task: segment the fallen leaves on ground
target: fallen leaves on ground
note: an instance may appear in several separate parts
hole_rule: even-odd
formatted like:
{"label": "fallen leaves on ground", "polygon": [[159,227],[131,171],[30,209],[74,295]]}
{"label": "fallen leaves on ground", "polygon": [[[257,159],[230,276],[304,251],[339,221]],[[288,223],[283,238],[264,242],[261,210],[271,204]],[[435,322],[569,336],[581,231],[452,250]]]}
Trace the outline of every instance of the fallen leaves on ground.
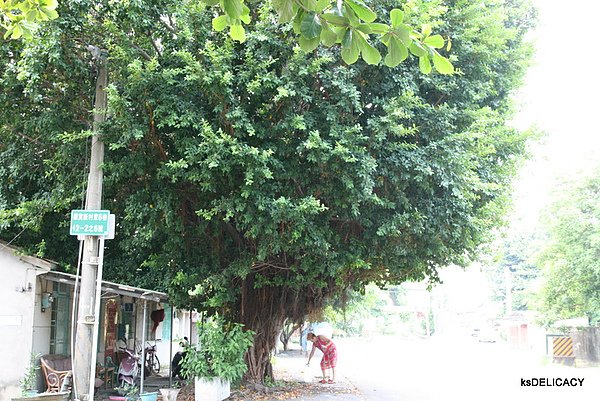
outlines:
{"label": "fallen leaves on ground", "polygon": [[[242,386],[232,391],[231,395],[226,401],[280,401],[312,396],[325,393],[336,394],[357,394],[357,391],[344,387],[339,387],[335,385],[327,385],[312,383],[304,383],[283,381],[285,382],[278,382],[277,386],[268,387],[268,392],[264,393]],[[182,388],[177,398],[177,401],[194,401],[194,385],[188,385]]]}

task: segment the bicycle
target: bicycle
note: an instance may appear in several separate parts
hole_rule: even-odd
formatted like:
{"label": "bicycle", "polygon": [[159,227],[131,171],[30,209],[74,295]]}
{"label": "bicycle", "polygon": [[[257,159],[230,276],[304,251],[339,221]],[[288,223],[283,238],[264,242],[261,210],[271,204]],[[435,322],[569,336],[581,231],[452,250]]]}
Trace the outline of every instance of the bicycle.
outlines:
{"label": "bicycle", "polygon": [[145,367],[147,372],[151,375],[157,375],[160,371],[160,362],[157,355],[156,349],[156,345],[152,345],[148,344],[144,350],[145,354]]}

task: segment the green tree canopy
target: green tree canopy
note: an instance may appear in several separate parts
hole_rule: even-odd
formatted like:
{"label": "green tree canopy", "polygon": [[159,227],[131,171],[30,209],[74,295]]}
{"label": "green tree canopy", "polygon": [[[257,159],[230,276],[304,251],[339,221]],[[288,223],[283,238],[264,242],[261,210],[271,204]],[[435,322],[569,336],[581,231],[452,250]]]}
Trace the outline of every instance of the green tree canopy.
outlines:
{"label": "green tree canopy", "polygon": [[[274,13],[267,4],[252,10],[252,22],[243,45],[211,29],[212,13],[193,3],[87,1],[62,2],[61,18],[45,24],[40,35],[27,42],[11,41],[0,43],[0,62],[4,67],[0,82],[0,236],[67,265],[75,263],[77,244],[67,234],[70,209],[79,208],[84,190],[95,71],[87,47],[90,43],[108,51],[110,67],[109,114],[101,135],[108,147],[103,168],[105,175],[104,207],[117,215],[117,238],[108,242],[104,269],[109,279],[168,291],[177,304],[219,313],[256,331],[255,343],[248,355],[248,378],[260,382],[268,371],[270,351],[286,318],[296,322],[323,305],[325,299],[348,287],[359,288],[370,282],[393,283],[437,277],[437,269],[450,263],[463,264],[476,256],[479,245],[489,239],[490,229],[501,224],[515,167],[522,156],[527,136],[504,124],[511,114],[509,95],[521,81],[531,50],[522,40],[531,23],[529,6],[523,1],[412,1],[404,13],[444,34],[453,31],[453,52],[460,61],[461,75],[422,75],[417,60],[391,68],[360,63],[349,66],[341,62],[339,47],[316,49],[308,55],[298,48],[292,26],[274,24]],[[374,9],[391,9],[395,2],[380,1]]]}
{"label": "green tree canopy", "polygon": [[[378,64],[382,59],[380,50],[371,43],[375,36],[388,48],[384,61],[387,66],[394,67],[403,61],[411,54],[418,58],[421,71],[427,74],[432,70],[432,65],[439,73],[448,74],[455,72],[452,63],[437,50],[447,45],[445,40],[440,34],[432,34],[431,24],[423,24],[419,32],[404,22],[404,12],[398,8],[390,9],[388,18],[387,10],[382,10],[381,15],[389,19],[389,23],[376,22],[377,14],[362,0],[272,0],[269,4],[277,13],[280,23],[292,22],[300,47],[307,52],[313,51],[320,43],[325,46],[342,45],[341,57],[348,64],[356,63],[360,55],[367,64]],[[57,18],[57,0],[0,0],[0,26],[5,29],[4,38],[32,38],[38,22]],[[176,2],[156,2],[151,12],[164,11],[161,7],[168,3],[171,8],[180,8],[183,13],[190,7],[209,6],[219,10],[217,15],[212,18],[211,24],[213,29],[220,32],[228,28],[230,37],[235,41],[242,42],[246,40],[245,24],[250,24],[254,13],[243,0],[197,0]],[[172,19],[165,20],[170,14],[164,13],[162,23],[175,34],[176,30]],[[120,2],[123,7],[140,6],[127,0]],[[260,8],[260,3],[256,2],[252,7]],[[451,44],[449,40],[446,48],[450,49]]]}
{"label": "green tree canopy", "polygon": [[[592,325],[600,323],[600,262],[598,256],[600,249],[600,169],[596,169],[592,175],[570,186],[569,190],[562,192],[549,210],[547,221],[549,232],[548,244],[540,254],[540,264],[544,266],[543,276],[544,282],[540,297],[540,311],[546,324],[551,324],[557,320],[584,316],[589,318]],[[561,185],[563,189],[569,186]]]}

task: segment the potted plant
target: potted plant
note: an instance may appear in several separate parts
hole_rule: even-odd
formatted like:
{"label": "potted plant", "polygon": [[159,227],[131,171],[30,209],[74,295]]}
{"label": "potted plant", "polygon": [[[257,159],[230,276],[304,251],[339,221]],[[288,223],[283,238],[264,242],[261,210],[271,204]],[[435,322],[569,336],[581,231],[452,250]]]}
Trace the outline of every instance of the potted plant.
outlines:
{"label": "potted plant", "polygon": [[23,378],[20,382],[22,392],[22,396],[29,397],[37,394],[37,373],[40,368],[38,361],[42,354],[36,354],[32,353],[30,356],[30,361]]}
{"label": "potted plant", "polygon": [[177,399],[178,394],[180,391],[180,385],[178,382],[174,382],[172,387],[159,389],[163,401],[176,401]]}
{"label": "potted plant", "polygon": [[139,388],[135,385],[127,383],[124,383],[123,386],[113,389],[118,392],[119,396],[109,396],[109,400],[118,401],[135,401],[139,400]]}
{"label": "potted plant", "polygon": [[252,345],[254,333],[243,329],[243,325],[235,323],[228,323],[219,318],[215,318],[198,323],[199,343],[195,346],[189,346],[182,363],[184,376],[195,378],[195,401],[220,401],[230,396],[230,383],[241,379],[247,368],[244,359],[244,355],[248,348]]}

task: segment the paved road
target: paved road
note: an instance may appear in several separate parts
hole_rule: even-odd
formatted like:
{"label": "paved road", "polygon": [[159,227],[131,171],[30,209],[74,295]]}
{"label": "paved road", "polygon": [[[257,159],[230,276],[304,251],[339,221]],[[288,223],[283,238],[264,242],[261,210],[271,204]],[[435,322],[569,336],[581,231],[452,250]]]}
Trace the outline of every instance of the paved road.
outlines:
{"label": "paved road", "polygon": [[[339,371],[358,387],[367,401],[437,401],[450,400],[473,401],[502,401],[507,400],[546,401],[563,400],[584,401],[600,400],[600,369],[578,369],[552,365],[542,365],[540,357],[516,352],[499,343],[480,343],[470,338],[411,340],[386,337],[367,340],[338,340],[339,352]],[[573,383],[581,383],[576,379],[584,379],[583,384],[576,387],[554,386],[521,386],[522,379],[545,379],[553,382],[568,380]]]}

